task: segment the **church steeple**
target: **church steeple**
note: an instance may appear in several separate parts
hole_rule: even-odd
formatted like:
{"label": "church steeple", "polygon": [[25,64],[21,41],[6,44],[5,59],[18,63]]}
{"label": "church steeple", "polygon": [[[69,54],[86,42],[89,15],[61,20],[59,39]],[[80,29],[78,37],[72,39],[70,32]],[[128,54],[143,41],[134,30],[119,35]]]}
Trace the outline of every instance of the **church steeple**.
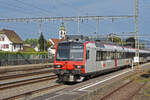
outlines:
{"label": "church steeple", "polygon": [[59,31],[59,39],[64,39],[66,35],[66,30],[63,22],[62,21]]}

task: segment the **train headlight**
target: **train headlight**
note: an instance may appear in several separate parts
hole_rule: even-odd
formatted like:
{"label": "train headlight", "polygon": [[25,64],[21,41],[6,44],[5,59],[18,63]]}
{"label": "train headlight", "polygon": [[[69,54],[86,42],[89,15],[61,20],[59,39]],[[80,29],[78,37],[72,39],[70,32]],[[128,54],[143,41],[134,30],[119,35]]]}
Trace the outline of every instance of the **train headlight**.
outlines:
{"label": "train headlight", "polygon": [[80,68],[84,68],[84,66],[80,65],[75,65],[75,68],[82,69]]}
{"label": "train headlight", "polygon": [[61,65],[56,65],[53,67],[57,68],[61,68],[63,66]]}

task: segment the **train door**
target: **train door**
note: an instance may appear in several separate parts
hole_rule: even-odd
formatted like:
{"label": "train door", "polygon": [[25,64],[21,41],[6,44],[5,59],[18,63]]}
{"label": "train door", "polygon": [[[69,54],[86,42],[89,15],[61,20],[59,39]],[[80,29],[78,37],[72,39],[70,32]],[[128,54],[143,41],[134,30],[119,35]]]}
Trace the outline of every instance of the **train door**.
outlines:
{"label": "train door", "polygon": [[116,49],[115,52],[115,65],[114,65],[116,69],[118,65],[117,62],[118,64],[117,60],[118,56]]}
{"label": "train door", "polygon": [[86,52],[87,53],[89,54],[88,60],[86,56],[85,66],[85,69],[87,73],[96,71],[96,62],[95,64],[96,58],[96,52],[95,48],[88,48]]}

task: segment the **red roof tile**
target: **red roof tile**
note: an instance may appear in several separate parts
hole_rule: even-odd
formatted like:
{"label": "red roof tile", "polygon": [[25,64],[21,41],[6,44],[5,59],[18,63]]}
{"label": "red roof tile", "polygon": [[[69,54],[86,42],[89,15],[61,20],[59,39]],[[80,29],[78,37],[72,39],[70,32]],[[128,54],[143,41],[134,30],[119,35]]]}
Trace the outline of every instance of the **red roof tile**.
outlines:
{"label": "red roof tile", "polygon": [[[51,41],[49,41],[50,45],[53,45],[54,48],[60,42],[63,41],[64,39],[56,39],[56,38],[52,38],[50,39]],[[51,41],[53,41],[51,42]],[[52,42],[54,42],[52,43]],[[55,43],[53,44],[53,43]]]}

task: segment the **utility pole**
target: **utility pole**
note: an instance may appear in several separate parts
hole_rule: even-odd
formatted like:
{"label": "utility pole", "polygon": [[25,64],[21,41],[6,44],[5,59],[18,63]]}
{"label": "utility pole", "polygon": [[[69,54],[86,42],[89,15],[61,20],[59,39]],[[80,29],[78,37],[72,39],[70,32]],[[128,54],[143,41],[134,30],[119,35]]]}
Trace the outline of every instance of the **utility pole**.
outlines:
{"label": "utility pole", "polygon": [[139,18],[138,20],[139,14],[139,1],[137,0],[135,0],[135,35],[136,33],[135,38],[135,47],[136,49],[135,56],[137,60],[136,63],[136,69],[139,69],[139,40],[138,36],[139,32],[138,23],[139,25]]}
{"label": "utility pole", "polygon": [[96,19],[96,34],[98,34],[99,23],[99,19]]}
{"label": "utility pole", "polygon": [[40,36],[42,33],[42,28],[41,30],[42,21],[39,21],[38,23],[39,27],[38,25],[39,32],[38,32]]}
{"label": "utility pole", "polygon": [[78,18],[77,22],[78,20],[78,34],[80,34],[80,19]]}

